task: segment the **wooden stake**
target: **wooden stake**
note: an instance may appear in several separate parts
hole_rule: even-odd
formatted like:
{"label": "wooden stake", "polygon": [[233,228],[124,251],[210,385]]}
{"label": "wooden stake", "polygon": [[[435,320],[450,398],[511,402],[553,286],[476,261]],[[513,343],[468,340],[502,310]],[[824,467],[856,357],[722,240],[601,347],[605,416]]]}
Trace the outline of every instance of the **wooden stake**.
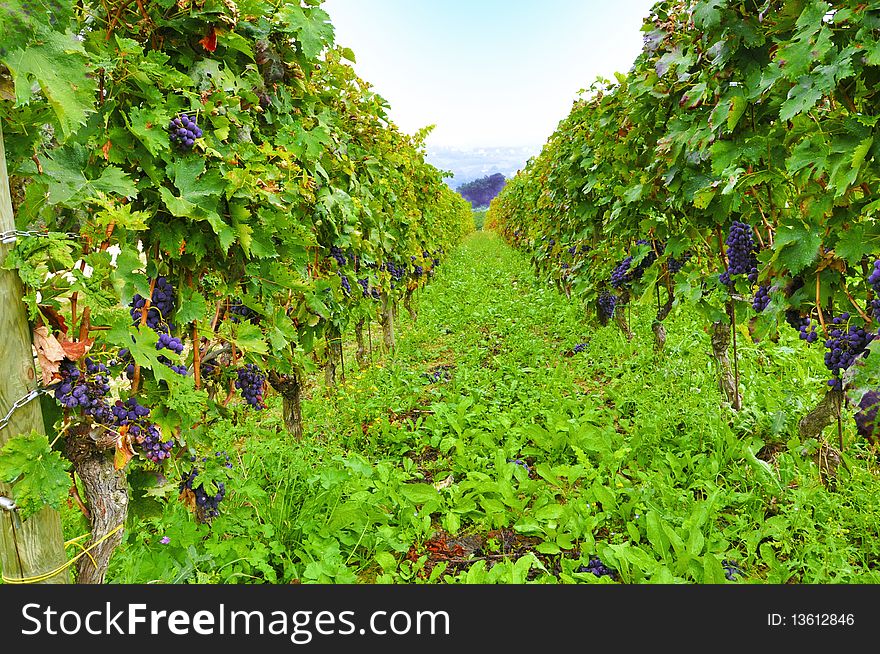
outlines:
{"label": "wooden stake", "polygon": [[[0,269],[0,332],[3,336],[0,346],[0,417],[4,416],[15,402],[36,387],[36,379],[31,332],[22,300],[24,291],[15,271]],[[0,559],[4,576],[11,579],[20,579],[40,576],[62,566],[66,560],[59,512],[45,508],[22,523],[9,512],[0,510]],[[0,447],[16,435],[33,433],[46,434],[39,402],[35,400],[14,412],[6,428],[0,429]],[[15,226],[5,158],[2,129],[0,124],[0,232],[14,230]],[[66,569],[42,583],[69,583],[70,577]],[[0,496],[13,497],[12,489],[7,484],[0,484]],[[10,246],[0,243],[0,262],[6,259]]]}

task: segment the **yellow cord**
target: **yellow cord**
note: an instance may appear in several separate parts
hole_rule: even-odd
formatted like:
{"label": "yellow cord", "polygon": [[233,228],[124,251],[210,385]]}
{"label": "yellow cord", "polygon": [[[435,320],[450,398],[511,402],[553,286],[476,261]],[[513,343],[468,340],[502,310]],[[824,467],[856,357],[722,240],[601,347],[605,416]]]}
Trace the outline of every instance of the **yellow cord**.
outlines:
{"label": "yellow cord", "polygon": [[[118,532],[124,527],[124,522],[90,546],[60,566],[54,570],[34,577],[18,578],[9,578],[2,574],[3,582],[9,584],[33,584],[40,583],[49,579],[64,571],[71,566],[84,555],[88,555],[94,560],[89,553],[93,549]],[[85,536],[81,536],[66,543],[66,545],[71,544]]]}

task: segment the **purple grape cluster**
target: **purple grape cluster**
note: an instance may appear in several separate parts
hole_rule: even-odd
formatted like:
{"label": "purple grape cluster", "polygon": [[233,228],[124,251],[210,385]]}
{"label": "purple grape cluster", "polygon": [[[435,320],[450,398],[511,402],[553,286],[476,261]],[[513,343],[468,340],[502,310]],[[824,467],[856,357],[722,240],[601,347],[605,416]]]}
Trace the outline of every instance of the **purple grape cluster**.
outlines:
{"label": "purple grape cluster", "polygon": [[61,376],[61,380],[54,390],[54,396],[61,405],[69,409],[80,408],[83,414],[90,417],[99,424],[106,424],[113,420],[106,397],[110,390],[108,370],[105,365],[86,357],[86,369],[84,373],[72,361],[64,360],[60,365],[59,372]]}
{"label": "purple grape cluster", "polygon": [[573,257],[576,256],[578,250],[577,246],[572,246],[567,249],[569,255]]}
{"label": "purple grape cluster", "polygon": [[244,320],[245,321],[255,324],[259,322],[259,314],[242,303],[240,299],[236,298],[230,302],[229,309],[229,317],[232,322],[237,324]]}
{"label": "purple grape cluster", "polygon": [[769,305],[771,300],[770,295],[770,286],[765,284],[766,285],[760,285],[757,290],[752,305],[754,310],[758,313],[762,313]]}
{"label": "purple grape cluster", "polygon": [[[146,325],[160,335],[155,348],[160,351],[166,349],[179,355],[183,352],[184,347],[182,342],[179,338],[172,336],[173,326],[168,320],[175,310],[176,304],[176,297],[175,290],[165,276],[157,277],[150,301],[150,305],[146,317]],[[147,300],[137,293],[133,298],[130,304],[130,313],[134,325],[140,325],[143,311]],[[119,352],[121,361],[126,366],[125,371],[128,379],[133,379],[134,373],[134,362],[128,350],[124,349]],[[159,355],[158,360],[179,375],[186,376],[188,372],[186,366],[175,363],[165,355]]]}
{"label": "purple grape cluster", "polygon": [[346,297],[350,297],[352,290],[348,277],[344,275],[341,275],[341,286]]}
{"label": "purple grape cluster", "polygon": [[336,246],[332,246],[330,249],[331,257],[335,259],[339,267],[345,267],[347,263],[347,258],[342,249]]}
{"label": "purple grape cluster", "polygon": [[880,427],[877,423],[877,415],[880,408],[880,392],[871,390],[865,393],[858,405],[859,409],[856,413],[854,417],[859,435],[873,443],[875,435]]}
{"label": "purple grape cluster", "polygon": [[168,349],[177,354],[181,354],[184,348],[183,344],[178,338],[166,333],[160,333],[156,347],[157,350]]}
{"label": "purple grape cluster", "polygon": [[366,277],[361,279],[357,279],[357,282],[362,288],[363,297],[366,298],[369,296],[369,281]]}
{"label": "purple grape cluster", "polygon": [[521,467],[527,471],[525,472],[531,473],[531,470],[528,464],[524,461],[520,459],[516,459],[508,458],[507,462]]}
{"label": "purple grape cluster", "polygon": [[757,250],[754,240],[751,226],[746,223],[734,220],[731,225],[726,241],[727,248],[728,270],[722,274],[720,281],[728,287],[733,285],[733,277],[737,275],[747,275],[750,282],[755,283],[758,277],[757,260]]}
{"label": "purple grape cluster", "polygon": [[[170,331],[169,319],[174,311],[176,303],[175,291],[173,287],[164,276],[157,278],[151,297],[150,307],[147,313],[146,324],[152,329],[158,332],[165,332]],[[140,294],[136,294],[130,304],[130,314],[134,325],[140,325],[141,317],[146,301]]]}
{"label": "purple grape cluster", "polygon": [[745,572],[734,563],[726,559],[722,561],[722,566],[725,571],[725,576],[727,580],[732,581],[736,581],[737,576],[743,576]]}
{"label": "purple grape cluster", "polygon": [[868,278],[868,282],[871,286],[876,294],[880,295],[880,258],[874,262],[872,271]]}
{"label": "purple grape cluster", "polygon": [[447,368],[440,368],[432,372],[424,373],[424,377],[428,379],[432,383],[438,383],[442,381],[451,381],[451,374]]}
{"label": "purple grape cluster", "polygon": [[630,273],[630,268],[633,258],[632,256],[627,256],[614,268],[611,274],[611,284],[614,288],[621,289],[625,288],[632,280],[632,277]]}
{"label": "purple grape cluster", "polygon": [[818,334],[814,325],[809,317],[802,317],[797,309],[792,309],[787,311],[785,315],[787,323],[794,329],[799,332],[799,338],[811,344],[818,339]]}
{"label": "purple grape cluster", "polygon": [[213,376],[218,370],[217,362],[215,358],[211,360],[200,364],[200,370],[202,378]]}
{"label": "purple grape cluster", "polygon": [[576,345],[575,345],[572,351],[575,354],[581,353],[587,349],[588,345],[587,343],[580,343]]}
{"label": "purple grape cluster", "polygon": [[181,151],[188,151],[192,150],[196,139],[201,138],[203,134],[202,130],[198,126],[195,119],[189,115],[184,113],[179,115],[170,121],[169,127],[170,141],[174,145]]}
{"label": "purple grape cluster", "polygon": [[246,401],[256,409],[261,410],[265,408],[263,393],[266,377],[259,368],[254,364],[249,364],[237,370],[237,378],[235,382],[235,387],[240,390]]}
{"label": "purple grape cluster", "polygon": [[403,267],[390,262],[384,264],[384,270],[388,271],[394,281],[400,281],[406,273],[406,269]]}
{"label": "purple grape cluster", "polygon": [[588,565],[583,565],[576,571],[580,573],[591,573],[597,577],[609,576],[613,578],[617,577],[617,572],[604,564],[599,557],[591,557],[589,560]]}
{"label": "purple grape cluster", "polygon": [[216,493],[210,494],[204,489],[204,483],[196,483],[199,475],[199,471],[197,467],[193,467],[189,473],[184,473],[179,486],[180,492],[188,491],[192,492],[195,497],[196,506],[200,517],[208,519],[219,516],[219,506],[226,494],[226,488],[224,482],[216,482]]}
{"label": "purple grape cluster", "polygon": [[874,293],[875,297],[871,304],[875,320],[880,322],[880,258],[874,262],[872,271],[868,278],[868,283],[871,287]]}
{"label": "purple grape cluster", "polygon": [[669,274],[673,276],[679,272],[690,259],[693,255],[689,252],[685,252],[680,258],[670,256],[667,261],[667,266]]}
{"label": "purple grape cluster", "polygon": [[607,292],[603,292],[599,294],[598,303],[601,319],[606,320],[613,318],[618,300],[617,296]]}
{"label": "purple grape cluster", "polygon": [[413,271],[412,275],[416,278],[420,278],[424,273],[424,269],[423,267],[419,265],[415,265]]}
{"label": "purple grape cluster", "polygon": [[174,446],[174,440],[163,441],[159,427],[148,420],[151,412],[149,408],[143,406],[134,398],[130,398],[124,402],[118,400],[113,407],[112,411],[117,427],[127,427],[129,432],[134,438],[140,450],[146,458],[155,463],[160,463],[171,456],[171,452]]}
{"label": "purple grape cluster", "polygon": [[[657,255],[651,243],[644,239],[640,239],[636,241],[636,246],[650,246],[651,248],[634,269],[631,269],[634,257],[630,255],[624,258],[613,270],[611,276],[611,283],[614,288],[623,289],[634,282],[639,281],[647,270],[657,260]],[[662,244],[657,248],[662,251],[663,247]]]}
{"label": "purple grape cluster", "polygon": [[829,338],[825,343],[827,351],[825,355],[825,364],[835,377],[828,381],[828,385],[837,390],[842,390],[842,383],[840,377],[841,372],[849,368],[857,357],[864,352],[874,338],[876,334],[866,332],[865,328],[855,325],[846,326],[850,318],[850,313],[843,313],[832,320]]}

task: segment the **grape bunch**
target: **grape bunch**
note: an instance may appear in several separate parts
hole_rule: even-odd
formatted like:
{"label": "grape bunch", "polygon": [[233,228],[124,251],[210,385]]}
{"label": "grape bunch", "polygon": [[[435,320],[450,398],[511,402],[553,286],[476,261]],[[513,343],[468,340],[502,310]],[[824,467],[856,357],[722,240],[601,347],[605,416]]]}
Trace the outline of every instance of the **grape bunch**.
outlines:
{"label": "grape bunch", "polygon": [[843,313],[832,320],[831,328],[829,333],[830,337],[825,343],[827,351],[825,355],[825,364],[835,377],[828,381],[828,385],[837,390],[842,390],[842,383],[840,379],[840,373],[850,367],[858,356],[865,351],[876,335],[869,333],[862,327],[855,325],[846,326],[850,317],[850,313]]}
{"label": "grape bunch", "polygon": [[759,286],[754,297],[752,305],[754,310],[758,313],[762,313],[769,305],[771,300],[770,295],[770,286],[765,284]]}
{"label": "grape bunch", "polygon": [[415,265],[413,271],[413,277],[418,278],[420,278],[424,273],[424,269],[423,267],[419,265]]}
{"label": "grape bunch", "polygon": [[872,271],[868,278],[868,282],[872,287],[876,294],[880,294],[880,258],[874,262]]}
{"label": "grape bunch", "polygon": [[785,315],[787,323],[794,329],[799,332],[799,338],[811,344],[818,339],[818,334],[814,325],[809,317],[802,317],[797,309],[792,309],[787,311]]}
{"label": "grape bunch", "polygon": [[172,144],[176,146],[178,150],[186,152],[192,150],[195,140],[202,137],[203,133],[193,118],[189,115],[184,113],[179,115],[172,120],[169,125],[170,140]]}
{"label": "grape bunch", "polygon": [[[146,321],[147,326],[156,331],[171,331],[167,321],[175,309],[176,300],[174,288],[164,276],[157,278],[150,300],[150,307],[147,312]],[[136,294],[130,304],[130,314],[134,325],[139,325],[146,300],[140,294]]]}
{"label": "grape bunch", "polygon": [[673,276],[679,272],[690,259],[693,255],[689,252],[687,252],[679,258],[670,256],[667,261],[667,266],[669,274]]}
{"label": "grape bunch", "polygon": [[107,424],[113,419],[106,397],[110,390],[108,371],[104,364],[86,358],[86,371],[82,372],[72,361],[64,360],[60,365],[59,372],[62,379],[54,391],[55,399],[63,406],[69,409],[80,408],[83,414],[93,418],[98,424]]}
{"label": "grape bunch", "polygon": [[343,275],[341,277],[341,285],[344,293],[346,297],[350,297],[352,289],[351,288],[350,282],[347,276]]}
{"label": "grape bunch", "polygon": [[587,349],[588,345],[587,343],[580,343],[576,345],[575,345],[572,351],[575,354],[581,353]]}
{"label": "grape bunch", "polygon": [[183,344],[178,338],[166,333],[160,333],[156,347],[157,350],[168,349],[177,354],[181,354],[184,348]]}
{"label": "grape bunch", "polygon": [[219,506],[226,494],[226,488],[224,482],[216,482],[216,493],[210,494],[205,490],[204,483],[195,484],[199,475],[199,471],[197,467],[193,467],[189,473],[183,473],[179,488],[182,493],[186,491],[193,493],[198,514],[202,518],[209,519],[219,516]]}
{"label": "grape bunch", "polygon": [[758,275],[757,262],[757,250],[753,237],[751,226],[746,223],[734,220],[731,225],[726,241],[728,262],[728,269],[726,273],[722,273],[721,282],[729,287],[733,285],[733,277],[737,275],[747,275],[750,282],[755,284]]}
{"label": "grape bunch", "polygon": [[614,288],[619,289],[625,288],[632,280],[632,276],[630,273],[630,268],[633,258],[632,256],[627,256],[615,267],[611,274],[611,283]]}
{"label": "grape bunch", "polygon": [[237,298],[230,302],[229,309],[229,315],[231,322],[238,324],[243,320],[253,323],[259,322],[259,314],[242,303],[240,299]]}
{"label": "grape bunch", "polygon": [[726,559],[722,561],[722,566],[725,572],[725,576],[727,580],[732,581],[736,581],[736,577],[744,575],[742,569],[735,563]]}
{"label": "grape bunch", "polygon": [[127,427],[128,433],[133,436],[139,448],[147,459],[155,463],[160,463],[171,456],[171,452],[174,446],[174,440],[163,441],[159,427],[149,421],[150,409],[141,405],[136,398],[130,398],[124,402],[119,399],[112,408],[115,423],[117,427]]}
{"label": "grape bunch", "polygon": [[258,410],[264,409],[263,392],[266,377],[258,367],[254,364],[249,364],[237,370],[237,378],[235,382],[235,387],[241,391],[242,395],[248,403]]}
{"label": "grape bunch", "polygon": [[[637,246],[648,246],[652,248],[649,251],[642,259],[636,267],[632,270],[632,264],[634,257],[630,255],[624,258],[613,270],[611,276],[611,283],[614,288],[622,289],[632,283],[641,279],[646,271],[657,260],[657,255],[650,242],[644,239],[639,239],[635,242]],[[662,249],[662,244],[658,249]]]}
{"label": "grape bunch", "polygon": [[[657,255],[651,243],[644,239],[640,239],[636,241],[636,246],[648,246],[651,248],[632,273],[632,277],[635,282],[641,279],[646,271],[657,260]],[[663,246],[661,245],[658,249],[662,250]]]}
{"label": "grape bunch", "polygon": [[567,249],[569,255],[573,257],[576,256],[578,250],[577,246],[572,246]]}
{"label": "grape bunch", "polygon": [[615,579],[617,572],[604,564],[599,557],[591,557],[587,566],[581,565],[577,572],[582,573],[591,573],[597,577],[609,576]]}
{"label": "grape bunch", "polygon": [[336,246],[332,246],[330,249],[331,257],[335,259],[339,267],[345,267],[347,263],[347,259],[342,249]]}
{"label": "grape bunch", "polygon": [[384,265],[384,269],[389,272],[394,281],[399,281],[402,279],[406,272],[405,268],[389,262]]}
{"label": "grape bunch", "polygon": [[369,296],[369,281],[366,277],[362,279],[357,279],[357,282],[362,288],[363,297],[366,298]]}
{"label": "grape bunch", "polygon": [[874,298],[872,301],[871,307],[873,311],[875,320],[880,322],[880,258],[874,262],[872,271],[868,278],[868,283],[871,287],[874,293]]}
{"label": "grape bunch", "polygon": [[607,292],[603,292],[599,294],[598,303],[600,314],[600,318],[607,320],[613,318],[617,302],[617,296]]}
{"label": "grape bunch", "polygon": [[859,409],[854,416],[858,434],[873,443],[875,434],[880,430],[880,426],[877,422],[878,409],[880,409],[880,392],[874,391],[868,391],[862,398],[858,405]]}

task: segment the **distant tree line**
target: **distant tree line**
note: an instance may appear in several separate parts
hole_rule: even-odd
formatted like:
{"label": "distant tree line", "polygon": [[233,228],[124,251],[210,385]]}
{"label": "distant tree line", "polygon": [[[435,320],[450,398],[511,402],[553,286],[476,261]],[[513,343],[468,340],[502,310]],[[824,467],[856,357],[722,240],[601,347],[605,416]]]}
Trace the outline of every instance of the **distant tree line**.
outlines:
{"label": "distant tree line", "polygon": [[492,199],[498,195],[504,187],[506,183],[506,179],[502,173],[497,173],[477,179],[462,185],[456,189],[471,204],[473,208],[488,207]]}

